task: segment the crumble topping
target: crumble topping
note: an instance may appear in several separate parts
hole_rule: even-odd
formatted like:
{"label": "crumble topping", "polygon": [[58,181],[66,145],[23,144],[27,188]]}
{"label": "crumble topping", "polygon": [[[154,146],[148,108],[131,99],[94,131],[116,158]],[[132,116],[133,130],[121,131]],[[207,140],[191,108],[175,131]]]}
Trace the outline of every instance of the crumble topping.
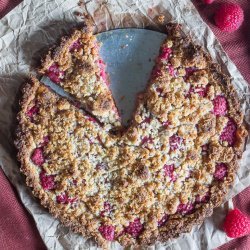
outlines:
{"label": "crumble topping", "polygon": [[117,126],[118,120],[110,92],[107,87],[107,78],[102,61],[99,57],[95,38],[92,33],[76,31],[70,39],[66,40],[59,53],[53,58],[47,59],[43,73],[49,75],[67,91],[76,97],[92,115],[86,113],[64,99],[58,96],[33,78],[31,83],[25,86],[19,121],[16,145],[19,151],[18,157],[21,162],[21,169],[27,177],[27,184],[33,187],[33,193],[42,200],[43,205],[49,208],[50,212],[77,231],[88,237],[95,237],[102,246],[107,247],[108,242],[116,240],[124,246],[153,244],[156,240],[164,241],[190,229],[193,224],[199,223],[211,212],[212,208],[221,204],[226,193],[234,178],[234,174],[237,168],[237,159],[241,154],[243,143],[247,133],[242,124],[242,119],[233,89],[227,79],[212,63],[210,57],[201,49],[184,36],[178,26],[169,24],[167,38],[162,45],[147,90],[139,96],[139,102],[130,127],[125,131],[116,134],[108,132],[111,127]]}

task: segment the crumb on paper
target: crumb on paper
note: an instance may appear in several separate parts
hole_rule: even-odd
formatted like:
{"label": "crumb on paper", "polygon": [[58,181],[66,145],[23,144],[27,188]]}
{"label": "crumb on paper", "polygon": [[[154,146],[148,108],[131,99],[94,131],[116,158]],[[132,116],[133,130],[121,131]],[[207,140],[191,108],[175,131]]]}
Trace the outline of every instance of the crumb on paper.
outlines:
{"label": "crumb on paper", "polygon": [[158,17],[158,22],[161,24],[163,24],[165,19],[165,16],[162,14],[161,13]]}
{"label": "crumb on paper", "polygon": [[129,44],[123,44],[125,45],[121,45],[122,50],[123,49],[129,46],[127,45]]}
{"label": "crumb on paper", "polygon": [[129,37],[127,33],[125,36],[127,39]]}
{"label": "crumb on paper", "polygon": [[78,11],[76,11],[75,10],[74,15],[78,17],[83,17],[84,15],[84,14]]}

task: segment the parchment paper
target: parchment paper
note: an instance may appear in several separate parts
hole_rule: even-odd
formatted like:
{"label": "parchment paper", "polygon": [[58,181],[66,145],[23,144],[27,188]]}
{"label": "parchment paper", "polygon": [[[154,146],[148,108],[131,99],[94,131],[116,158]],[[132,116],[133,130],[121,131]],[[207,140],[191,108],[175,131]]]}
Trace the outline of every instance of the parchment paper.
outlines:
{"label": "parchment paper", "polygon": [[[25,0],[0,21],[0,163],[6,175],[17,189],[23,203],[35,220],[38,229],[46,245],[50,249],[96,249],[95,243],[71,232],[48,214],[46,210],[42,208],[25,185],[23,176],[19,172],[19,168],[16,158],[16,153],[13,146],[13,132],[17,110],[18,90],[20,86],[25,80],[29,71],[36,67],[41,54],[63,34],[67,33],[71,28],[77,25],[79,21],[73,12],[80,9],[77,5],[77,0]],[[175,21],[183,24],[185,32],[192,34],[193,39],[208,49],[213,58],[223,65],[223,70],[231,75],[240,98],[245,115],[246,123],[250,122],[249,106],[250,108],[249,88],[242,76],[227,56],[209,28],[202,20],[192,3],[188,0],[165,0],[117,1],[113,0],[103,1],[84,0],[83,8],[93,17],[97,31],[101,31],[120,27],[146,27],[153,26],[157,28],[155,21],[158,14],[165,14],[168,21]],[[153,246],[151,249],[212,249],[230,240],[219,228],[228,208],[228,202],[220,208],[215,209],[213,216],[207,219],[202,226],[194,228],[190,234],[185,234],[175,240]],[[240,192],[250,184],[250,166],[246,163],[250,162],[250,143],[248,139],[244,154],[240,163],[241,167],[237,174],[235,184],[229,196],[228,200]],[[119,243],[113,243],[111,249],[120,249]]]}

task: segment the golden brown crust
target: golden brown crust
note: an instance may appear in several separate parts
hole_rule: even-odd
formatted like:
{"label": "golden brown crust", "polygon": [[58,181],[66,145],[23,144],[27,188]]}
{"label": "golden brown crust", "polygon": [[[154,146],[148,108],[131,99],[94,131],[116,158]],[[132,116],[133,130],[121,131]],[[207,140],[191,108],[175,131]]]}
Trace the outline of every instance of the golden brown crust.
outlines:
{"label": "golden brown crust", "polygon": [[[202,223],[204,218],[211,215],[214,207],[221,205],[234,179],[238,166],[237,160],[241,157],[247,133],[244,127],[238,98],[228,76],[222,74],[219,66],[213,63],[209,55],[183,35],[178,25],[170,24],[168,28],[168,36],[161,48],[161,53],[156,64],[160,74],[153,74],[146,92],[140,98],[133,122],[128,130],[121,135],[111,135],[69,103],[47,89],[34,79],[23,87],[23,99],[20,103],[21,111],[18,116],[19,124],[16,143],[18,150],[18,158],[21,163],[21,170],[26,176],[27,185],[32,187],[34,194],[50,212],[73,230],[87,237],[94,237],[99,244],[106,248],[108,243],[100,229],[103,225],[112,226],[115,239],[125,246],[140,246],[153,244],[157,241],[163,241],[177,237],[182,233],[189,232],[194,225]],[[44,171],[51,176],[55,175],[57,186],[51,190],[45,190],[42,185],[41,174]],[[45,162],[34,164],[31,160],[34,150],[42,147],[48,158]],[[73,205],[58,202],[58,196],[67,191]],[[228,123],[234,131],[233,137],[221,136]],[[31,118],[29,112],[38,103],[41,108],[37,115]],[[45,135],[50,135],[50,141],[47,146],[40,146]],[[195,68],[189,76],[185,72],[185,68]],[[215,105],[214,101],[218,96],[222,98]],[[106,106],[105,101],[99,99],[100,104]],[[69,184],[73,179],[77,184]],[[220,109],[215,112],[215,106]]]}

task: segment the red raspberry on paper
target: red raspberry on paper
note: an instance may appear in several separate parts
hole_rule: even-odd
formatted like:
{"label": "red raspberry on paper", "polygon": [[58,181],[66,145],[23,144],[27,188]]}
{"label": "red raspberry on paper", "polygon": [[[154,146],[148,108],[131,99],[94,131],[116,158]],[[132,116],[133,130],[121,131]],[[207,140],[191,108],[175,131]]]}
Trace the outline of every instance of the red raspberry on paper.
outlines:
{"label": "red raspberry on paper", "polygon": [[244,20],[244,14],[242,9],[239,5],[230,3],[224,3],[226,4],[222,4],[220,8],[216,11],[214,19],[215,21],[215,23],[220,30],[227,32],[232,32],[236,30],[240,27]]}
{"label": "red raspberry on paper", "polygon": [[241,237],[246,235],[250,233],[250,218],[249,218],[238,209],[234,209],[230,211],[229,212],[224,220],[223,229],[226,233],[228,237],[235,238]]}
{"label": "red raspberry on paper", "polygon": [[216,0],[204,0],[202,1],[206,4],[211,4]]}

